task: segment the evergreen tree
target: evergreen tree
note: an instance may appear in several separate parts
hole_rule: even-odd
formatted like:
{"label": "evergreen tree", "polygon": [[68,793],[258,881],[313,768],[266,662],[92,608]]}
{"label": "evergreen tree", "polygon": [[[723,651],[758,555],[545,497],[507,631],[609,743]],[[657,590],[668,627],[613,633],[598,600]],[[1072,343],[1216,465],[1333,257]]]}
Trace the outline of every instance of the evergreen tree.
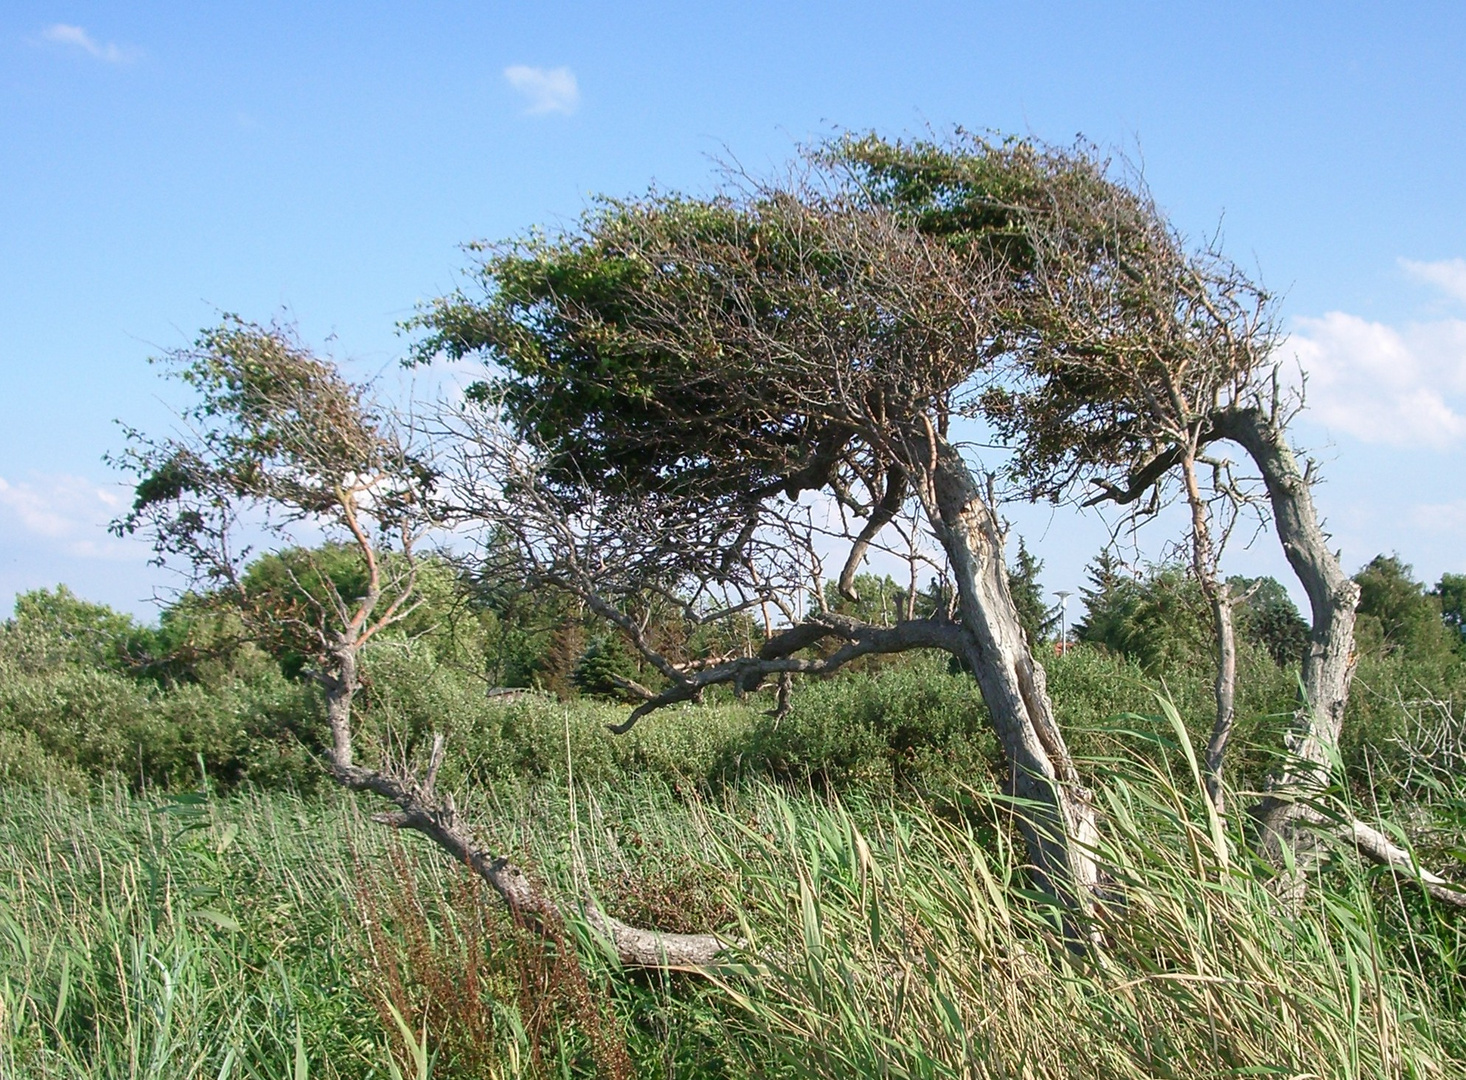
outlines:
{"label": "evergreen tree", "polygon": [[622,700],[628,697],[620,680],[637,680],[639,673],[637,665],[624,644],[621,636],[614,632],[599,636],[592,640],[578,661],[572,675],[573,684],[582,693],[594,697]]}
{"label": "evergreen tree", "polygon": [[537,666],[535,681],[539,687],[552,693],[564,701],[576,695],[576,688],[573,679],[575,670],[585,650],[585,631],[579,619],[567,617],[554,630]]}
{"label": "evergreen tree", "polygon": [[1018,615],[1031,647],[1046,640],[1058,623],[1058,613],[1045,604],[1043,591],[1039,576],[1044,564],[1030,553],[1024,540],[1020,537],[1015,565],[1009,567],[1009,587]]}
{"label": "evergreen tree", "polygon": [[1229,581],[1233,596],[1247,595],[1247,600],[1237,609],[1237,625],[1241,637],[1265,649],[1280,667],[1301,662],[1308,639],[1309,627],[1284,587],[1274,578],[1264,577],[1258,579],[1234,578]]}
{"label": "evergreen tree", "polygon": [[1079,589],[1085,608],[1083,616],[1072,625],[1076,640],[1102,645],[1116,652],[1123,652],[1127,626],[1138,599],[1138,583],[1110,548],[1105,548],[1085,570],[1089,583]]}

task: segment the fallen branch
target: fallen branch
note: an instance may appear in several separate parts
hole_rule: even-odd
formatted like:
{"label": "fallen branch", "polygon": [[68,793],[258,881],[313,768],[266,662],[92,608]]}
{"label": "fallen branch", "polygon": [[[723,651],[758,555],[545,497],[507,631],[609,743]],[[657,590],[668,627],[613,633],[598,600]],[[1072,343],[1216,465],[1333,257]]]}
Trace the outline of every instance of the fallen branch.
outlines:
{"label": "fallen branch", "polygon": [[[613,734],[626,734],[642,717],[674,703],[698,700],[708,686],[731,683],[748,693],[757,688],[767,676],[800,674],[819,675],[832,673],[861,656],[901,652],[919,648],[939,648],[955,654],[959,648],[960,632],[953,624],[929,619],[906,620],[889,627],[876,626],[838,613],[820,613],[766,641],[758,656],[735,658],[690,674],[677,669],[677,680],[661,692],[645,699],[622,723],[608,725]],[[803,658],[790,655],[828,638],[835,638],[846,643],[826,658]],[[638,639],[632,642],[646,655]]]}
{"label": "fallen branch", "polygon": [[[379,823],[420,832],[490,885],[504,901],[516,923],[544,933],[559,933],[565,924],[565,911],[520,866],[476,844],[450,799],[440,800],[410,776],[401,777],[357,766],[332,763],[327,767],[335,780],[348,789],[371,792],[396,805],[398,811],[373,816]],[[581,913],[588,924],[607,939],[621,963],[631,967],[696,970],[714,963],[732,944],[713,934],[677,934],[636,927],[607,914],[592,898],[582,900]]]}
{"label": "fallen branch", "polygon": [[1356,849],[1361,856],[1377,865],[1386,866],[1413,880],[1434,899],[1452,906],[1466,907],[1466,886],[1446,879],[1420,866],[1411,852],[1395,843],[1382,831],[1358,819],[1353,819],[1345,823],[1339,831],[1344,840]]}

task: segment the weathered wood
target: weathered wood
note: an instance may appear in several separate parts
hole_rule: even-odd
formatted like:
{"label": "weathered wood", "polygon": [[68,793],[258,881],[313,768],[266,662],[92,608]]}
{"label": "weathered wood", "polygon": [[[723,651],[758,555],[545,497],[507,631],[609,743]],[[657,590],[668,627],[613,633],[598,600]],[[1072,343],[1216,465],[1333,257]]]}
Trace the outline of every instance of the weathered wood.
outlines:
{"label": "weathered wood", "polygon": [[[406,775],[398,776],[332,760],[328,766],[331,777],[344,787],[380,796],[397,807],[397,812],[375,816],[380,823],[421,833],[457,862],[469,868],[501,897],[516,923],[551,935],[563,932],[567,911],[533,877],[505,856],[497,855],[475,842],[471,826],[463,821],[451,801],[436,798],[428,785]],[[607,939],[621,963],[633,967],[694,969],[709,966],[725,953],[731,943],[713,934],[677,934],[636,927],[610,916],[588,895],[581,901],[580,912],[588,924]]]}
{"label": "weathered wood", "polygon": [[1354,624],[1360,589],[1344,572],[1319,523],[1308,478],[1301,469],[1283,431],[1270,414],[1255,406],[1224,409],[1213,418],[1218,433],[1243,447],[1259,469],[1267,489],[1276,528],[1284,553],[1309,598],[1313,622],[1303,663],[1303,697],[1288,738],[1288,759],[1268,784],[1268,793],[1250,810],[1270,838],[1283,838],[1300,812],[1301,800],[1327,786],[1331,764],[1335,756],[1355,667]]}
{"label": "weathered wood", "polygon": [[1018,816],[1039,886],[1062,899],[1077,914],[1092,911],[1100,870],[1093,853],[1099,833],[1092,795],[1082,784],[1059,727],[1046,688],[1046,672],[1032,655],[1009,590],[1002,529],[995,513],[958,450],[942,437],[930,438],[934,451],[929,467],[929,489],[936,513],[929,512],[939,541],[948,555],[958,592],[962,634],[961,657],[978,682],[1008,764],[1010,791],[1021,801]]}

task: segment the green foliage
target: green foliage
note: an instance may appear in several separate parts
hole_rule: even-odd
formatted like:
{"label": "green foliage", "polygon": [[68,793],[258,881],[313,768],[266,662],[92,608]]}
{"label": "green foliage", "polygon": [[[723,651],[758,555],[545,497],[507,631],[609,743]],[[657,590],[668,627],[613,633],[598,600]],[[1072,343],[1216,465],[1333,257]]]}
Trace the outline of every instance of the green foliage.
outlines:
{"label": "green foliage", "polygon": [[35,732],[22,723],[16,728],[0,725],[0,788],[50,790],[75,795],[83,794],[94,782],[94,778],[77,766],[65,763],[55,754],[49,753]]}
{"label": "green foliage", "polygon": [[790,712],[784,717],[761,717],[746,744],[726,748],[738,757],[728,767],[744,774],[761,774],[842,789],[855,785],[912,784],[950,791],[953,778],[987,775],[999,767],[1000,755],[978,688],[970,676],[949,673],[944,658],[923,655],[869,674],[854,673],[802,686],[794,695]]}
{"label": "green foliage", "polygon": [[640,669],[618,633],[608,633],[593,639],[579,658],[572,674],[572,681],[580,692],[593,697],[615,700],[628,700],[628,692],[624,684],[626,680],[639,681]]}
{"label": "green foliage", "polygon": [[250,621],[254,636],[276,656],[289,677],[298,677],[321,652],[320,631],[335,618],[333,599],[338,598],[349,607],[361,601],[368,590],[368,572],[359,547],[351,542],[329,542],[314,548],[290,547],[255,558],[243,575],[238,595],[229,590],[216,594],[215,601],[227,608],[238,607]]}
{"label": "green foliage", "polygon": [[[195,391],[196,401],[183,412],[193,431],[188,439],[156,441],[127,428],[129,447],[113,462],[139,477],[132,511],[112,526],[118,533],[149,533],[160,556],[180,555],[210,585],[235,585],[240,561],[249,551],[229,545],[226,535],[239,508],[263,510],[268,528],[278,535],[292,522],[308,515],[344,534],[375,526],[389,533],[416,515],[420,488],[429,479],[421,463],[403,454],[378,414],[368,406],[362,388],[344,380],[334,365],[313,355],[289,327],[258,325],[227,314],[220,326],[204,331],[192,346],[160,357],[169,374]],[[369,491],[370,506],[363,508],[362,496]]]}
{"label": "green foliage", "polygon": [[63,584],[54,590],[38,589],[16,596],[13,617],[3,626],[5,652],[25,666],[34,669],[45,669],[61,664],[74,664],[116,671],[127,670],[150,643],[148,630],[138,626],[132,618],[108,607],[81,600]]}
{"label": "green foliage", "polygon": [[534,684],[565,701],[575,695],[574,670],[585,650],[585,630],[581,620],[566,618],[554,629],[543,652],[537,659],[534,666]]}
{"label": "green foliage", "polygon": [[[731,200],[652,195],[636,201],[602,200],[573,234],[552,238],[536,233],[518,242],[480,249],[487,255],[479,271],[483,300],[460,293],[437,301],[414,323],[431,335],[418,347],[419,357],[487,355],[502,373],[478,391],[480,398],[499,400],[524,431],[561,454],[574,469],[602,490],[703,491],[708,494],[760,489],[784,471],[777,438],[771,438],[764,421],[789,407],[765,411],[757,396],[770,390],[754,371],[743,371],[754,393],[729,398],[713,373],[727,366],[717,341],[689,342],[689,355],[643,344],[641,334],[656,303],[675,305],[718,290],[716,276],[680,256],[689,246],[728,253],[735,264],[739,252],[771,264],[797,257],[778,214],[737,206]],[[665,252],[662,262],[650,262],[643,249]],[[727,416],[730,406],[745,419]]]}
{"label": "green foliage", "polygon": [[[505,585],[468,591],[450,564],[429,558],[420,569],[424,602],[408,621],[369,646],[361,659],[366,683],[358,701],[359,738],[366,753],[414,751],[440,731],[451,739],[447,774],[494,784],[516,777],[563,774],[568,726],[576,772],[610,782],[630,771],[700,788],[750,774],[816,782],[837,790],[868,781],[949,793],[952,775],[990,773],[998,766],[982,703],[971,680],[931,657],[889,657],[796,690],[792,712],[778,721],[764,715],[765,699],[707,709],[701,726],[654,714],[627,737],[610,736],[603,726],[624,719],[625,706],[555,705],[545,697],[489,698],[491,688],[535,684],[571,702],[581,695],[620,697],[610,674],[650,679],[608,630]],[[323,737],[318,692],[298,676],[303,658],[281,634],[261,646],[247,639],[245,622],[214,598],[187,595],[163,612],[156,630],[57,590],[26,595],[0,633],[0,771],[18,780],[76,788],[84,776],[119,775],[134,787],[169,788],[196,783],[200,756],[213,783],[313,786]],[[1127,744],[1112,733],[1117,713],[1148,714],[1147,686],[1164,679],[1198,745],[1206,739],[1211,712],[1211,640],[1204,599],[1182,572],[1159,567],[1137,578],[1103,555],[1091,568],[1085,616],[1075,627],[1084,646],[1047,661],[1051,696],[1071,743],[1085,753],[1103,754]],[[1373,770],[1398,768],[1411,717],[1428,703],[1466,700],[1466,662],[1426,634],[1431,650],[1364,651],[1341,745],[1348,778],[1363,791]],[[1236,592],[1257,586],[1239,610],[1238,737],[1230,766],[1241,783],[1261,783],[1297,695],[1296,643],[1303,626],[1281,586],[1237,580]],[[339,589],[350,585],[354,557],[349,550],[329,545],[313,555],[295,551],[260,560],[245,576],[260,596],[289,610],[293,588],[286,560],[296,559],[295,579],[338,562]],[[894,617],[905,596],[894,581],[860,574],[858,604],[831,594],[832,607],[879,619]],[[1411,583],[1385,595],[1405,597],[1405,611],[1433,610],[1433,600]],[[662,647],[689,650],[726,648],[729,642],[666,638]],[[918,616],[941,601],[924,591],[918,599]]]}
{"label": "green foliage", "polygon": [[1058,622],[1058,614],[1045,600],[1042,585],[1039,577],[1044,565],[1028,550],[1025,540],[1020,536],[1015,564],[1009,570],[1008,584],[1018,615],[1031,647],[1036,649],[1052,633]]}
{"label": "green foliage", "polygon": [[1361,651],[1383,655],[1404,654],[1425,662],[1446,660],[1455,647],[1458,635],[1452,633],[1442,618],[1441,597],[1425,591],[1425,587],[1411,578],[1411,568],[1394,556],[1378,555],[1354,576],[1361,589],[1356,632]]}
{"label": "green foliage", "polygon": [[[987,324],[1012,314],[989,297],[1008,278],[1019,291],[1032,259],[1020,255],[978,265],[979,251],[992,255],[1013,246],[1024,211],[1051,205],[1049,185],[1073,174],[1081,185],[1107,182],[1085,154],[1048,153],[1023,142],[1000,147],[972,140],[950,149],[970,206],[983,208],[960,226],[994,242],[935,245],[904,225],[910,199],[870,173],[879,155],[886,176],[904,147],[867,141],[838,142],[805,157],[809,181],[759,187],[730,185],[707,199],[653,192],[630,200],[602,199],[569,231],[476,248],[475,288],[435,300],[410,325],[427,334],[414,350],[418,360],[475,357],[489,362],[490,378],[475,391],[546,451],[551,474],[572,502],[581,486],[611,497],[632,491],[657,496],[700,519],[738,517],[748,503],[849,482],[851,461],[886,463],[885,436],[851,423],[850,408],[871,408],[870,423],[893,431],[964,384],[999,352]],[[983,283],[951,304],[950,290],[924,287],[927,277],[970,272]],[[885,410],[900,400],[902,417]]]}
{"label": "green foliage", "polygon": [[170,788],[198,781],[200,762],[214,781],[226,787],[245,783],[310,787],[319,777],[311,756],[320,749],[320,703],[314,688],[285,679],[275,659],[239,637],[218,614],[188,597],[167,611],[158,629],[140,627],[130,618],[100,606],[82,603],[63,588],[20,596],[14,617],[0,628],[0,729],[10,770],[23,780],[19,763],[43,754],[47,764],[34,773],[38,780],[61,774],[119,775],[136,788]]}
{"label": "green foliage", "polygon": [[1080,595],[1085,607],[1084,613],[1072,626],[1076,640],[1109,647],[1108,643],[1123,640],[1126,624],[1136,600],[1137,583],[1134,575],[1128,572],[1111,549],[1105,548],[1085,570],[1089,584],[1081,586]]}
{"label": "green foliage", "polygon": [[[448,735],[450,751],[443,776],[485,783],[565,772],[567,733],[576,774],[612,782],[625,774],[657,775],[674,784],[721,785],[741,775],[759,774],[842,788],[864,780],[949,792],[953,776],[986,774],[997,768],[997,753],[972,679],[932,657],[896,656],[796,689],[792,713],[778,720],[763,715],[767,698],[702,708],[698,724],[683,722],[680,710],[647,718],[627,737],[611,736],[604,725],[625,719],[625,706],[558,705],[544,696],[488,697],[488,691],[505,685],[503,657],[511,646],[522,649],[519,671],[549,690],[558,676],[564,697],[615,692],[610,672],[642,679],[617,637],[600,637],[600,648],[585,648],[586,622],[567,617],[554,632],[518,598],[494,608],[462,596],[450,566],[425,563],[425,601],[405,631],[380,636],[361,656],[365,685],[357,702],[358,738],[366,754],[417,752],[436,731]],[[165,612],[152,640],[177,649],[124,673],[72,660],[32,623],[0,631],[0,666],[15,673],[0,686],[0,730],[11,733],[4,753],[24,771],[40,755],[49,764],[35,775],[119,775],[152,789],[196,782],[199,754],[214,783],[311,786],[319,777],[312,758],[323,746],[317,690],[295,677],[300,658],[275,639],[273,654],[240,639],[244,625],[223,606],[190,595]],[[1058,715],[1081,746],[1118,711],[1144,712],[1147,670],[1118,653],[1109,661],[1086,647],[1049,661],[1050,684]],[[1243,648],[1238,706],[1244,726],[1291,708],[1292,676]],[[1206,665],[1189,664],[1164,673],[1174,695],[1203,738],[1209,691]],[[862,604],[877,616],[896,601],[894,581],[857,577]],[[278,573],[281,561],[269,559],[263,569]],[[52,656],[43,670],[27,659]],[[923,592],[918,614],[931,606]]]}
{"label": "green foliage", "polygon": [[1256,579],[1233,578],[1228,581],[1233,597],[1247,597],[1236,609],[1236,629],[1239,636],[1265,649],[1280,667],[1301,663],[1308,639],[1309,627],[1284,587],[1270,576]]}
{"label": "green foliage", "polygon": [[209,687],[191,683],[166,690],[104,671],[67,666],[40,673],[19,673],[0,658],[0,729],[33,741],[58,767],[79,769],[96,776],[118,774],[137,787],[170,789],[196,781],[201,758],[208,773],[225,786],[247,783],[310,786],[317,778],[310,754],[320,746],[319,702],[313,689],[288,682],[279,675]]}
{"label": "green foliage", "polygon": [[1442,617],[1447,626],[1455,631],[1459,638],[1466,640],[1466,574],[1445,573],[1431,594],[1440,602]]}
{"label": "green foliage", "polygon": [[1208,604],[1198,584],[1180,567],[1165,565],[1152,567],[1143,578],[1124,575],[1106,553],[1089,571],[1091,586],[1081,590],[1087,608],[1083,619],[1075,625],[1078,638],[1134,660],[1152,676],[1183,669],[1213,654]]}
{"label": "green foliage", "polygon": [[922,232],[941,237],[958,246],[980,248],[1020,275],[1032,269],[1036,253],[1026,226],[1028,216],[1052,203],[1054,184],[1076,193],[1104,185],[1103,166],[1084,152],[1055,151],[1018,138],[989,139],[959,130],[951,142],[889,140],[873,134],[843,138],[826,147],[822,156],[857,173],[866,188],[883,203],[904,213]]}
{"label": "green foliage", "polygon": [[[1075,625],[1076,638],[1133,659],[1154,676],[1176,672],[1215,654],[1210,605],[1200,587],[1185,568],[1175,565],[1151,566],[1144,575],[1129,574],[1107,549],[1087,569],[1089,584],[1081,588],[1086,613]],[[1239,642],[1264,650],[1280,668],[1301,662],[1309,628],[1282,585],[1270,577],[1251,579],[1236,577],[1227,580],[1231,595],[1239,601],[1234,610],[1234,625]]]}
{"label": "green foliage", "polygon": [[[1073,752],[1085,761],[1106,762],[1115,756],[1153,753],[1157,747],[1150,737],[1169,728],[1155,710],[1156,681],[1135,659],[1083,643],[1046,662],[1049,691]],[[1293,712],[1297,694],[1297,669],[1280,669],[1265,652],[1244,642],[1239,648],[1235,735],[1228,754],[1228,772],[1239,786],[1259,788],[1268,773]],[[1194,747],[1205,747],[1214,720],[1213,671],[1208,662],[1166,672],[1161,684],[1183,720]],[[1092,782],[1099,789],[1106,781],[1103,764]],[[1170,764],[1181,767],[1178,756]]]}
{"label": "green foliage", "polygon": [[[286,658],[237,641],[221,611],[185,598],[155,632],[58,592],[32,598],[0,632],[0,1039],[0,1073],[38,1077],[291,1076],[411,1075],[420,1065],[436,1076],[607,1075],[1002,1076],[1019,1054],[1034,1077],[1197,1075],[1272,1067],[1381,1078],[1406,1061],[1422,1076],[1466,1052],[1461,922],[1340,858],[1318,879],[1319,905],[1281,914],[1239,833],[1218,839],[1190,771],[1211,722],[1210,663],[1183,660],[1207,641],[1157,642],[1168,626],[1185,634],[1184,581],[1113,576],[1108,593],[1131,592],[1121,627],[1152,640],[1134,655],[1085,642],[1046,664],[1056,711],[1104,805],[1103,858],[1132,902],[1099,927],[1103,964],[1077,961],[1054,932],[1055,913],[1023,889],[1023,858],[998,789],[1004,773],[976,685],[928,655],[801,685],[782,719],[766,714],[767,699],[711,701],[652,714],[624,737],[606,731],[626,706],[543,694],[487,697],[501,610],[462,601],[445,566],[410,632],[379,637],[362,652],[361,752],[419,758],[435,731],[449,738],[439,785],[559,894],[572,895],[586,878],[614,915],[675,930],[719,929],[752,944],[746,963],[707,981],[631,976],[611,966],[576,919],[553,950],[518,931],[436,855],[403,856],[352,795],[307,799],[250,789],[307,786],[320,736],[315,689],[281,672]],[[1466,738],[1447,702],[1466,698],[1466,665],[1398,649],[1362,657],[1344,735],[1345,778],[1445,872],[1454,874],[1466,800],[1458,779]],[[1244,631],[1239,660],[1237,733],[1228,772],[1244,787],[1261,781],[1294,701],[1297,676]],[[123,646],[143,634],[152,644],[193,641],[199,648],[175,674],[160,678]],[[173,798],[136,800],[95,778],[110,774]],[[214,800],[193,791],[202,755],[213,790],[239,793]],[[1170,692],[1158,703],[1148,657]],[[1276,1001],[1293,1001],[1288,1025],[1277,1024]]]}

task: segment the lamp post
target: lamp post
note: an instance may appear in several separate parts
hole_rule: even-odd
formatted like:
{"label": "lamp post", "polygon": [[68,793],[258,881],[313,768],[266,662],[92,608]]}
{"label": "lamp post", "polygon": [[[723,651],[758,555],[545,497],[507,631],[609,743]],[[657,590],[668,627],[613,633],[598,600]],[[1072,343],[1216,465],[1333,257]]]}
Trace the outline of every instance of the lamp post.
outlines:
{"label": "lamp post", "polygon": [[1061,622],[1061,632],[1059,640],[1059,652],[1061,656],[1067,648],[1067,600],[1073,593],[1069,591],[1061,590],[1054,593],[1059,599]]}

